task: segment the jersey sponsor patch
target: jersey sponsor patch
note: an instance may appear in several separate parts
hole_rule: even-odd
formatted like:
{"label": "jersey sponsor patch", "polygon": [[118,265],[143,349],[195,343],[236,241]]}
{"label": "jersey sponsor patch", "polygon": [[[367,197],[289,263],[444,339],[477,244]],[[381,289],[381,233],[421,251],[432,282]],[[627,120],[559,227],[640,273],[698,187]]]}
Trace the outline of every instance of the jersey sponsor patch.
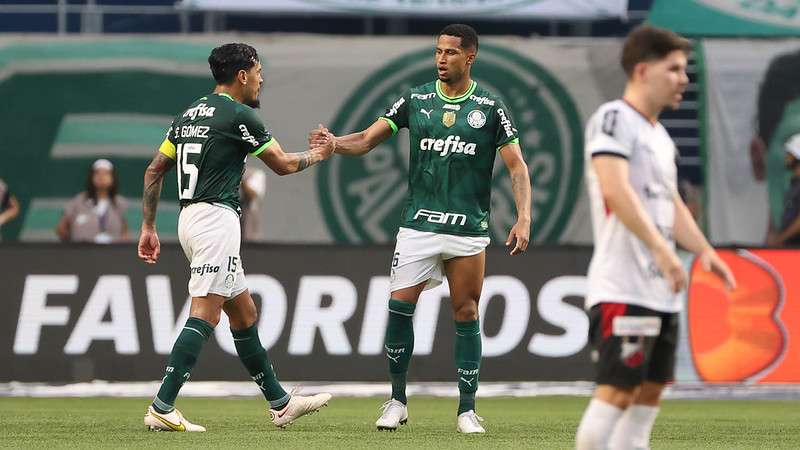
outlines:
{"label": "jersey sponsor patch", "polygon": [[502,108],[497,108],[497,112],[500,117],[500,124],[503,128],[504,132],[506,133],[507,137],[512,137],[517,130],[513,127],[505,112]]}
{"label": "jersey sponsor patch", "polygon": [[495,105],[495,101],[483,96],[477,96],[473,94],[469,98],[474,101],[480,105],[484,105],[493,106]]}
{"label": "jersey sponsor patch", "polygon": [[399,109],[405,102],[405,98],[401,98],[397,101],[395,102],[386,114],[387,118],[395,115],[398,113]]}
{"label": "jersey sponsor patch", "polygon": [[218,273],[220,269],[220,265],[214,266],[208,264],[204,264],[201,266],[194,266],[190,267],[190,273],[193,275],[203,276],[207,274]]}
{"label": "jersey sponsor patch", "polygon": [[629,316],[617,316],[613,318],[612,327],[612,333],[616,336],[658,336],[661,328],[661,318],[656,316],[635,317]]}
{"label": "jersey sponsor patch", "polygon": [[216,107],[208,107],[206,103],[201,103],[193,107],[188,109],[184,112],[183,117],[187,119],[187,117],[194,121],[197,117],[206,117],[208,118],[213,117],[216,109]]}
{"label": "jersey sponsor patch", "polygon": [[245,125],[240,123],[239,128],[239,129],[242,134],[242,139],[247,142],[248,142],[254,147],[258,147],[259,143],[255,137],[251,135],[249,131]]}
{"label": "jersey sponsor patch", "polygon": [[445,156],[449,153],[462,153],[468,155],[475,155],[477,146],[476,144],[462,141],[460,136],[455,136],[451,135],[444,139],[424,138],[420,140],[420,150],[425,151],[433,151],[438,153],[442,156]]}
{"label": "jersey sponsor patch", "polygon": [[439,224],[446,224],[462,226],[466,224],[466,215],[457,213],[443,212],[425,209],[419,209],[414,216],[414,221],[423,218],[428,222]]}

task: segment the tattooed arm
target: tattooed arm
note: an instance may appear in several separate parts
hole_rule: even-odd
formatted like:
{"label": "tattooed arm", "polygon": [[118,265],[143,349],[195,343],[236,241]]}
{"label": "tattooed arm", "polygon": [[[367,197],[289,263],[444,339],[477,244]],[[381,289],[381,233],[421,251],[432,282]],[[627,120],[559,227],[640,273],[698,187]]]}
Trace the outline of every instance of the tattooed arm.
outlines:
{"label": "tattooed arm", "polygon": [[289,153],[284,152],[280,145],[276,140],[258,156],[269,168],[279,175],[286,175],[299,172],[313,165],[330,157],[334,150],[336,145],[332,135],[326,134],[313,144],[314,146],[308,150],[303,152]]}
{"label": "tattooed arm", "polygon": [[508,169],[517,212],[517,221],[510,231],[506,243],[506,247],[516,240],[515,246],[509,254],[514,255],[525,251],[528,245],[530,236],[531,218],[531,213],[530,209],[531,201],[531,184],[527,165],[521,153],[521,150],[518,144],[507,144],[500,149],[500,154]]}
{"label": "tattooed arm", "polygon": [[160,253],[160,243],[157,235],[155,221],[157,207],[162,187],[164,175],[175,165],[175,161],[162,153],[158,152],[145,171],[144,179],[143,204],[143,218],[141,228],[141,233],[138,248],[138,254],[141,259],[148,263],[152,264],[156,262]]}

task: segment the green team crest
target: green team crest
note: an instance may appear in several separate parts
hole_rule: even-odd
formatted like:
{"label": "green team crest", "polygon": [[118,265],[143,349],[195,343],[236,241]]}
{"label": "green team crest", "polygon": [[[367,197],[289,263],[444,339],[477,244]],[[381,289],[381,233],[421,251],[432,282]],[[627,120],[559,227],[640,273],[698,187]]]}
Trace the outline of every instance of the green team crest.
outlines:
{"label": "green team crest", "polygon": [[[483,44],[471,75],[478,83],[501,97],[511,111],[520,134],[520,143],[531,174],[532,184],[532,240],[540,243],[557,242],[572,212],[582,177],[583,161],[582,122],[567,92],[551,74],[530,59],[506,48],[488,44]],[[336,241],[350,243],[386,243],[392,241],[399,225],[402,206],[406,194],[409,158],[409,140],[407,131],[403,131],[362,157],[336,156],[320,166],[317,188],[328,227]],[[408,88],[432,81],[436,77],[431,49],[426,48],[403,56],[389,63],[367,78],[344,103],[336,115],[331,128],[338,136],[366,129]],[[509,178],[504,164],[498,154],[493,175],[491,209],[489,228],[493,242],[503,242],[516,218],[515,207]]]}

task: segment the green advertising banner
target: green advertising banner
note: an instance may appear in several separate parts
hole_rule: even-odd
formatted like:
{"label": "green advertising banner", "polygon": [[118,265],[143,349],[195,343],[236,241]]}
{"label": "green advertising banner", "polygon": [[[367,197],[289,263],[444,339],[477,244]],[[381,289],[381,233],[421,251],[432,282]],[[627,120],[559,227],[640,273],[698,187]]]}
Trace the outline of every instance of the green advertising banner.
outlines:
{"label": "green advertising banner", "polygon": [[[1,155],[0,174],[21,204],[22,214],[2,228],[4,240],[55,240],[54,228],[68,199],[85,189],[89,167],[96,158],[109,158],[114,162],[120,181],[120,194],[133,200],[126,215],[131,229],[137,229],[141,214],[138,200],[141,196],[143,171],[163,137],[173,115],[183,106],[213,86],[204,61],[212,45],[182,43],[175,40],[138,39],[134,40],[28,39],[21,41],[0,42],[0,94],[4,99],[4,106],[0,111]],[[175,221],[177,205],[172,196],[164,194],[165,205],[159,219],[168,237],[175,234],[168,224]],[[171,186],[175,183],[173,174],[166,182]]]}
{"label": "green advertising banner", "polygon": [[800,0],[655,0],[648,19],[653,25],[670,29],[679,33],[692,36],[729,36],[746,37],[769,36],[800,36]]}

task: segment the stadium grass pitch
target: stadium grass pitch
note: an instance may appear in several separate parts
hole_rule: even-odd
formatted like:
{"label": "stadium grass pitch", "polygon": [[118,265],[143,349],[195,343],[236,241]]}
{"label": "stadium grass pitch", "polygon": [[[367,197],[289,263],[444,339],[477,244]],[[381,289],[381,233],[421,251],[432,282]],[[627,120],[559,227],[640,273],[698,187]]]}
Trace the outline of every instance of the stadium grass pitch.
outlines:
{"label": "stadium grass pitch", "polygon": [[[156,433],[146,431],[142,421],[149,399],[119,398],[0,398],[0,447],[7,448],[192,448],[268,448],[293,449],[336,448],[348,450],[358,448],[471,449],[517,448],[572,449],[574,433],[588,398],[577,397],[478,398],[478,413],[485,418],[486,435],[459,435],[455,430],[456,400],[451,398],[410,398],[409,423],[396,432],[379,432],[373,427],[383,400],[379,398],[346,398],[338,397],[318,413],[302,419],[285,430],[276,429],[270,422],[263,399],[179,398],[178,406],[190,420],[208,427],[207,433]],[[795,401],[667,400],[653,431],[652,449],[743,449],[747,448],[792,449],[800,448],[800,408]]]}

